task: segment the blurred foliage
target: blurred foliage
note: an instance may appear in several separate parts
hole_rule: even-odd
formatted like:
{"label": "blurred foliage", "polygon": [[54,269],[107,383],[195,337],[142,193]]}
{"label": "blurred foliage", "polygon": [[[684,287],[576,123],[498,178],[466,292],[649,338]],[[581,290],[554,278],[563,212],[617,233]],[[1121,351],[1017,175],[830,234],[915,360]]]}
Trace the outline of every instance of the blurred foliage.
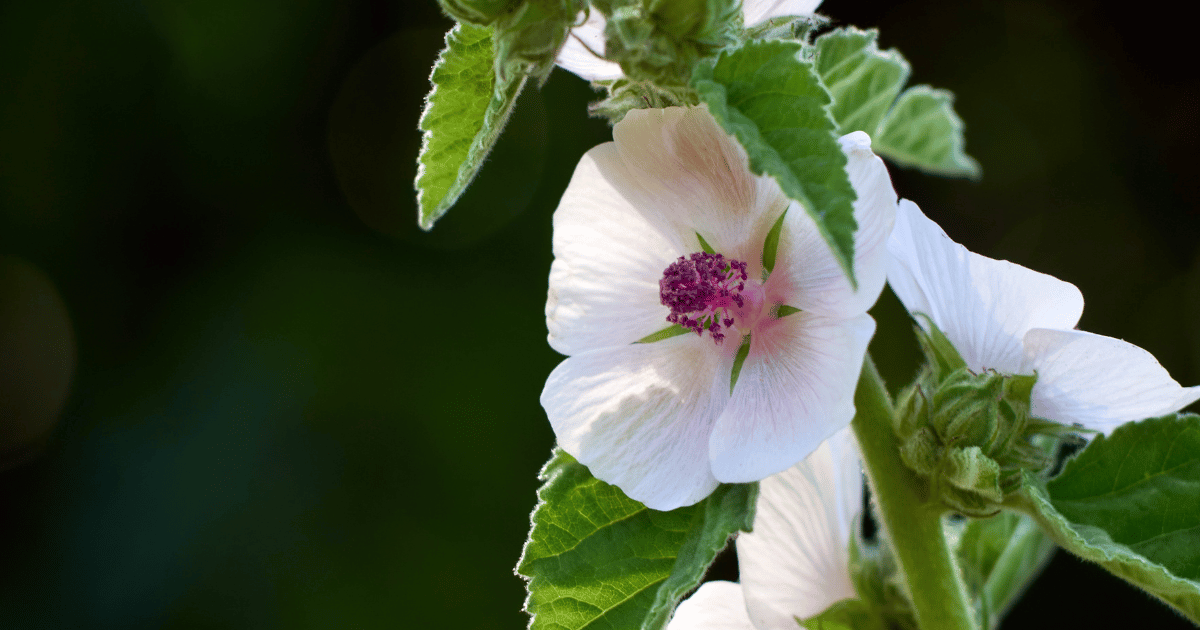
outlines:
{"label": "blurred foliage", "polygon": [[[524,628],[522,583],[513,573],[535,499],[536,475],[554,440],[536,398],[557,357],[546,345],[543,315],[552,212],[580,154],[610,136],[604,122],[586,118],[586,103],[600,98],[584,82],[557,69],[542,89],[529,89],[476,183],[431,234],[418,231],[412,184],[420,138],[417,123],[431,67],[449,23],[434,3],[332,0],[71,2],[18,0],[0,8],[0,255],[36,282],[0,284],[3,305],[31,306],[30,295],[57,296],[66,310],[38,354],[59,376],[72,339],[76,361],[57,426],[51,411],[24,464],[0,473],[4,559],[0,577],[0,626],[19,628]],[[985,178],[977,185],[891,168],[897,188],[970,248],[1074,281],[1089,300],[1081,327],[1145,346],[1184,384],[1200,383],[1200,181],[1197,177],[1197,76],[1188,66],[1190,42],[1129,23],[1123,6],[1081,8],[1066,2],[936,6],[929,2],[861,3],[831,0],[822,9],[838,23],[881,28],[881,46],[899,48],[913,65],[913,81],[951,88]],[[1107,626],[1129,613],[1155,629],[1184,624],[1155,602],[1100,571],[1060,553],[1008,620],[1012,627]],[[894,297],[884,293],[875,356],[893,386],[912,377],[918,357],[910,326]],[[55,401],[53,378],[10,395]]]}

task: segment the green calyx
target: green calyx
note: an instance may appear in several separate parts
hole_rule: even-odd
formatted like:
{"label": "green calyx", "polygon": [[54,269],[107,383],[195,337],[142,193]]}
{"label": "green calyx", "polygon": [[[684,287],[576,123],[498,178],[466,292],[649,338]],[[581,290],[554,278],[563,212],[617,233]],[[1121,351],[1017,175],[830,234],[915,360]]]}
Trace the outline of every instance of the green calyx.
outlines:
{"label": "green calyx", "polygon": [[741,27],[740,3],[736,0],[592,0],[593,7],[603,12],[607,19],[605,56],[621,65],[624,76],[635,82],[651,82],[660,87],[685,86],[697,60],[713,55],[736,41]]}
{"label": "green calyx", "polygon": [[630,110],[637,109],[695,105],[700,103],[695,91],[687,85],[659,85],[649,81],[635,81],[625,78],[612,81],[595,82],[607,88],[608,97],[589,105],[589,112],[594,116],[607,118],[610,124],[614,125],[622,120]]}
{"label": "green calyx", "polygon": [[[508,9],[494,17],[496,61],[496,72],[499,77],[504,78],[515,75],[529,75],[544,81],[554,67],[557,56],[576,21],[578,14],[587,7],[586,0],[522,0],[509,5]],[[480,0],[474,0],[479,4],[488,4]]]}
{"label": "green calyx", "polygon": [[470,23],[481,26],[489,26],[505,13],[510,11],[520,4],[522,0],[438,0],[439,4],[445,13],[457,21]]}
{"label": "green calyx", "polygon": [[1037,434],[1060,433],[1065,427],[1030,416],[1030,397],[1037,375],[1006,375],[989,370],[978,374],[970,370],[961,356],[935,324],[928,320],[929,332],[917,326],[917,334],[928,363],[914,384],[901,393],[897,406],[896,431],[901,443],[901,458],[907,466],[930,481],[931,498],[962,514],[980,517],[996,514],[1007,495],[1020,487],[1023,471],[1042,471],[1052,463],[1051,455],[1033,439]]}

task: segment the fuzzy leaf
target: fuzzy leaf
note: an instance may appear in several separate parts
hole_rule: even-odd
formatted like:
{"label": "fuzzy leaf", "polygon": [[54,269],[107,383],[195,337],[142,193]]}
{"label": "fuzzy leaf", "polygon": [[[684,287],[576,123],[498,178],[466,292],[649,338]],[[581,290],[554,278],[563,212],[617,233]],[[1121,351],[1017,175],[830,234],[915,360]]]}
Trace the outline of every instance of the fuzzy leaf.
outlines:
{"label": "fuzzy leaf", "polygon": [[533,615],[531,630],[626,629],[656,630],[665,626],[680,598],[699,584],[707,568],[734,532],[751,528],[758,484],[721,485],[709,497],[695,505],[666,512],[652,510],[626,496],[619,488],[597,480],[569,455],[558,449],[539,475],[545,482],[538,494],[540,501],[532,516],[532,529],[516,572],[529,579],[525,610]]}
{"label": "fuzzy leaf", "polygon": [[418,223],[427,231],[454,204],[476,175],[503,128],[525,82],[525,77],[515,75],[507,80],[497,80],[494,69],[492,29],[459,22],[446,36],[446,45],[435,64],[431,78],[433,89],[429,95],[419,125],[424,134],[418,162],[418,172],[415,184],[418,198]]}
{"label": "fuzzy leaf", "polygon": [[1184,413],[1122,425],[1109,436],[1099,436],[1079,455],[1067,463],[1062,473],[1043,487],[1031,476],[1026,476],[1025,507],[1036,517],[1060,545],[1084,559],[1097,562],[1111,572],[1150,592],[1173,606],[1194,622],[1200,623],[1200,416]]}
{"label": "fuzzy leaf", "polygon": [[910,74],[910,65],[897,50],[879,50],[876,40],[879,32],[872,30],[863,31],[852,27],[835,30],[816,39],[814,63],[822,81],[833,97],[834,103],[830,110],[841,134],[861,130],[871,135],[873,151],[899,164],[941,175],[979,177],[979,164],[965,153],[964,125],[952,108],[953,94],[925,86],[916,86],[900,93]]}
{"label": "fuzzy leaf", "polygon": [[788,197],[801,203],[814,219],[821,233],[853,283],[854,233],[857,227],[853,214],[853,203],[856,197],[845,170],[847,160],[837,141],[837,127],[827,110],[832,100],[811,65],[798,59],[801,43],[782,41],[748,41],[740,46],[697,64],[690,83],[725,131],[737,137],[748,154],[752,173],[772,175]]}

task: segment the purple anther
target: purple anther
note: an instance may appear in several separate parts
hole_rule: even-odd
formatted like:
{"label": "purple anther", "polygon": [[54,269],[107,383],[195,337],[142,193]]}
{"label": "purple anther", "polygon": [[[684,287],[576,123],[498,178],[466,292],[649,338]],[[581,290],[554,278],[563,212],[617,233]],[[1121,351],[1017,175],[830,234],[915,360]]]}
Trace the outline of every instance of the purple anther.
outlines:
{"label": "purple anther", "polygon": [[707,329],[714,342],[719,343],[726,337],[721,331],[722,323],[726,329],[734,323],[732,307],[743,308],[745,300],[738,294],[744,289],[747,278],[746,263],[708,252],[696,252],[687,257],[680,257],[666,269],[660,282],[660,299],[662,304],[671,308],[666,320],[702,334]]}

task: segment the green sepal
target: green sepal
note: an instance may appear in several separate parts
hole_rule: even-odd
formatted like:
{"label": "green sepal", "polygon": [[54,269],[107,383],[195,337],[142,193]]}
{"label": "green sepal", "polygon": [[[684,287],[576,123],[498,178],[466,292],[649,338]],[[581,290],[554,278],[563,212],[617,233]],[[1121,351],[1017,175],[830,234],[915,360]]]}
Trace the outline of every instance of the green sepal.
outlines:
{"label": "green sepal", "polygon": [[734,362],[731,369],[730,380],[730,394],[732,395],[735,386],[738,380],[742,368],[750,350],[751,339],[751,335],[748,334],[744,336],[735,356]]}
{"label": "green sepal", "polygon": [[835,100],[831,111],[841,134],[864,130],[871,137],[873,151],[899,164],[939,175],[979,177],[979,164],[965,153],[964,124],[952,107],[953,94],[925,86],[915,86],[900,93],[910,74],[910,65],[897,50],[879,50],[876,40],[879,32],[849,27],[835,30],[821,36],[815,41],[814,59],[818,73]]}
{"label": "green sepal", "polygon": [[435,64],[431,78],[433,89],[427,99],[418,127],[424,132],[415,184],[418,202],[418,224],[427,231],[455,203],[476,175],[507,121],[525,81],[525,77],[511,77],[507,80],[498,80],[494,68],[492,28],[459,23],[446,34],[446,46]]}
{"label": "green sepal", "polygon": [[1078,455],[1067,463],[1059,476],[1047,483],[1027,472],[1022,492],[1009,500],[1012,505],[1034,516],[1060,546],[1081,558],[1098,563],[1107,570],[1168,603],[1195,623],[1200,623],[1200,415],[1177,414],[1121,425],[1108,436],[1098,436]]}
{"label": "green sepal", "polygon": [[751,171],[757,175],[769,175],[777,181],[786,195],[804,206],[853,284],[857,286],[853,271],[854,233],[857,227],[852,210],[856,195],[846,172],[847,159],[837,140],[836,126],[826,110],[832,101],[811,65],[798,59],[802,44],[794,42],[771,40],[748,42],[697,64],[691,79],[691,85],[724,130],[737,138],[747,152]]}
{"label": "green sepal", "polygon": [[857,599],[846,599],[835,603],[821,613],[803,620],[798,618],[796,620],[799,625],[808,630],[888,630],[881,618],[864,601]]}
{"label": "green sepal", "polygon": [[980,627],[993,629],[1015,601],[1047,564],[1056,547],[1035,521],[1026,515],[1006,511],[989,518],[967,520],[957,538],[955,549],[964,582],[980,615]]}
{"label": "green sepal", "polygon": [[619,488],[593,478],[586,468],[560,449],[556,450],[540,474],[539,504],[531,516],[532,528],[516,572],[528,580],[525,610],[532,615],[531,630],[575,630],[600,627],[657,630],[665,626],[679,599],[699,584],[706,570],[734,532],[752,528],[758,484],[723,484],[700,503],[666,512],[652,510],[626,496]]}
{"label": "green sepal", "polygon": [[543,83],[555,65],[556,59],[579,13],[587,6],[585,0],[524,0],[494,21],[496,58],[495,71],[502,81],[512,81],[516,77],[533,76]]}
{"label": "green sepal", "polygon": [[619,123],[630,110],[637,109],[695,105],[700,103],[694,89],[685,84],[663,85],[647,81],[634,81],[627,78],[613,80],[593,82],[593,87],[606,89],[608,94],[606,98],[589,105],[589,113],[594,116],[607,118],[611,126]]}
{"label": "green sepal", "polygon": [[743,33],[743,39],[780,39],[808,43],[810,35],[829,24],[830,20],[823,16],[816,14],[806,16],[777,16],[745,29]]}
{"label": "green sepal", "polygon": [[652,343],[689,333],[695,332],[678,324],[673,324],[668,327],[639,339],[634,343]]}
{"label": "green sepal", "polygon": [[788,210],[785,210],[776,221],[765,237],[762,252],[762,263],[764,270],[764,279],[774,268],[776,260],[778,247],[784,221]]}

